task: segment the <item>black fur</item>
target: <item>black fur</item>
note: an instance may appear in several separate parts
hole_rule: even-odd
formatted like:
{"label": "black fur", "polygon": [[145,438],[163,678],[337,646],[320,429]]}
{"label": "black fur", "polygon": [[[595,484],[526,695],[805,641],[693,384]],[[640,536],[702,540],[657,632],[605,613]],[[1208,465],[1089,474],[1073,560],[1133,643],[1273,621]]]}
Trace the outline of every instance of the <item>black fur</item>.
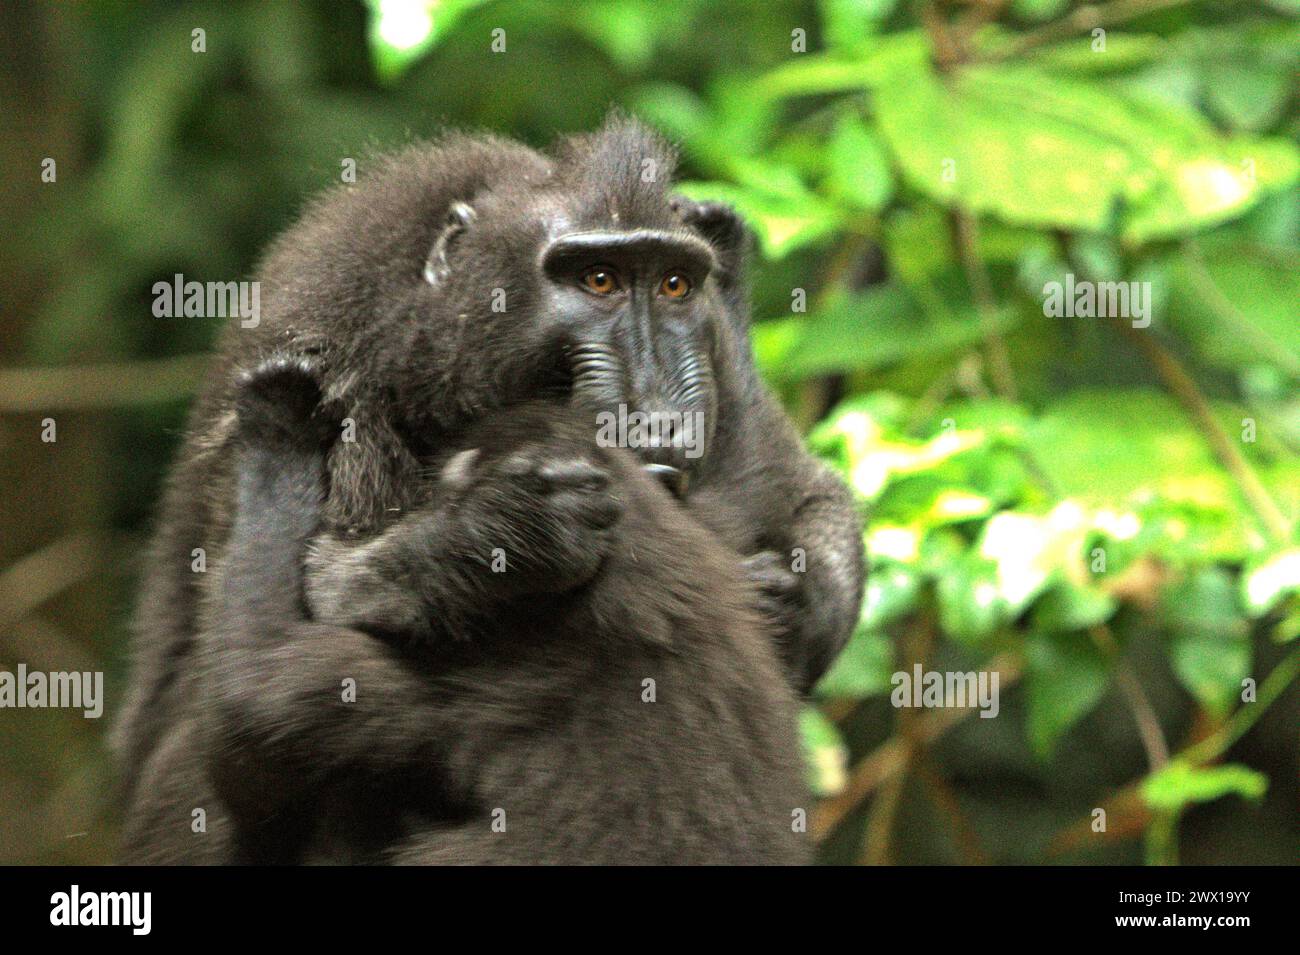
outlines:
{"label": "black fur", "polygon": [[[658,448],[645,456],[690,470],[686,508],[695,524],[717,536],[711,555],[728,548],[750,581],[752,606],[764,609],[794,687],[805,691],[827,667],[855,623],[862,585],[860,526],[847,490],[806,454],[780,409],[758,380],[749,348],[743,272],[748,235],[731,210],[670,195],[673,153],[642,127],[616,118],[598,133],[566,141],[551,158],[504,140],[455,136],[384,159],[365,181],[322,198],[274,245],[261,271],[263,315],[256,329],[231,328],[199,404],[166,497],[139,614],[134,687],[120,734],[133,819],[149,822],[194,753],[176,740],[198,732],[187,720],[203,721],[199,651],[221,632],[235,642],[223,578],[234,570],[240,480],[257,471],[240,442],[241,369],[256,368],[273,353],[308,362],[323,394],[320,405],[346,420],[356,440],[335,440],[326,457],[322,533],[309,550],[305,596],[315,619],[345,631],[324,653],[351,660],[353,669],[402,667],[381,636],[405,639],[404,652],[462,643],[480,631],[501,632],[495,613],[520,595],[506,592],[477,603],[459,599],[465,571],[430,574],[430,541],[440,541],[439,505],[421,468],[465,443],[466,430],[501,408],[548,395],[591,413],[624,402],[638,410],[701,410],[708,421],[705,455],[690,461]],[[608,251],[629,273],[635,288],[621,305],[591,298],[566,280],[565,237],[593,233],[649,237]],[[703,249],[695,291],[680,303],[646,298],[658,274]],[[306,753],[327,766],[346,762],[347,741],[324,737]],[[373,716],[382,732],[398,732],[405,698],[399,690]],[[570,551],[591,557],[608,529],[593,525]],[[161,857],[147,836],[127,840],[135,857]],[[488,522],[473,537],[475,553],[504,531]],[[290,725],[309,716],[267,708],[263,715]],[[807,551],[807,573],[791,574],[791,549]],[[189,569],[196,546],[207,550],[208,574]],[[335,786],[341,818],[356,802]],[[359,832],[376,824],[374,812],[354,821]],[[506,588],[520,586],[529,568],[520,565]],[[585,573],[559,562],[547,572]]]}
{"label": "black fur", "polygon": [[[161,751],[156,773],[172,812],[133,817],[127,841],[130,861],[191,859],[269,863],[313,861],[624,863],[805,862],[808,837],[793,824],[806,802],[794,729],[795,704],[735,556],[692,520],[626,451],[595,448],[586,416],[562,405],[538,403],[494,413],[465,437],[471,453],[448,464],[422,519],[429,520],[428,549],[387,559],[445,566],[436,604],[454,617],[477,617],[476,639],[407,655],[362,633],[308,620],[302,601],[302,552],[315,531],[326,490],[323,445],[308,421],[315,403],[300,398],[315,386],[294,364],[276,363],[245,382],[235,440],[237,502],[214,627],[202,633],[196,663],[205,704],[190,708],[180,734],[211,758],[201,773]],[[521,565],[495,574],[478,544],[495,536]],[[187,820],[195,802],[207,803],[209,833],[191,834]],[[356,680],[356,701],[341,698],[346,679]],[[174,784],[183,776],[199,787],[187,794]],[[413,539],[402,534],[390,540],[400,551]],[[644,680],[653,680],[655,700],[646,701]]]}

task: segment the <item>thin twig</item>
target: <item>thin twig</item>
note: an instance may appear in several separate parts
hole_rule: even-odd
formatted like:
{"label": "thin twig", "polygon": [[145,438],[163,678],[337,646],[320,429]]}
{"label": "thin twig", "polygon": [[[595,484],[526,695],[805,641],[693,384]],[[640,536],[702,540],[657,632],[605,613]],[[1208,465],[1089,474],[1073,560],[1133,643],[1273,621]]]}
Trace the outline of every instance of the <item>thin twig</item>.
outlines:
{"label": "thin twig", "polygon": [[1114,662],[1116,680],[1133,716],[1148,759],[1149,766],[1154,772],[1169,762],[1169,749],[1157,716],[1132,668],[1124,658],[1108,625],[1103,623],[1091,628],[1090,632],[1094,641]]}
{"label": "thin twig", "polygon": [[121,407],[154,404],[190,397],[212,359],[206,355],[186,355],[171,358],[114,364],[64,367],[0,369],[0,413],[23,413]]}
{"label": "thin twig", "polygon": [[[1136,346],[1198,430],[1215,456],[1235,483],[1263,529],[1274,542],[1281,543],[1290,540],[1291,525],[1245,457],[1227,435],[1214,415],[1209,403],[1183,365],[1147,330],[1134,328],[1129,321],[1117,316],[1105,316],[1105,320]],[[1057,240],[1072,269],[1078,274],[1093,280],[1087,269],[1079,259],[1067,234],[1057,233]]]}
{"label": "thin twig", "polygon": [[89,534],[75,533],[64,537],[17,561],[0,573],[0,630],[4,630],[39,606],[96,571],[100,552],[100,542]]}
{"label": "thin twig", "polygon": [[[917,733],[916,711],[905,707],[897,713],[897,734],[903,741],[899,769],[882,783],[881,790],[872,803],[867,821],[864,843],[860,860],[864,865],[890,865],[893,859],[892,840],[906,778],[916,759],[924,754],[925,742]],[[910,671],[915,664],[923,669],[928,665],[935,641],[935,627],[931,619],[923,615],[916,618],[906,630],[900,643],[897,664],[905,671]]]}
{"label": "thin twig", "polygon": [[1109,322],[1135,345],[1147,360],[1201,433],[1215,455],[1234,481],[1269,537],[1279,543],[1289,540],[1291,531],[1290,523],[1274,501],[1251,465],[1232,442],[1215,417],[1208,402],[1181,363],[1151,335],[1133,327],[1125,320],[1110,316]]}
{"label": "thin twig", "polygon": [[[1273,702],[1280,697],[1300,674],[1300,647],[1277,664],[1261,684],[1255,702],[1238,708],[1227,722],[1208,737],[1181,749],[1174,758],[1194,766],[1206,766],[1214,763],[1259,720]],[[1103,801],[1108,813],[1106,839],[1121,839],[1141,834],[1153,815],[1140,794],[1143,780],[1139,779],[1123,785]],[[1092,833],[1090,816],[1070,824],[1058,832],[1049,845],[1047,852],[1049,858],[1068,852],[1083,844]]]}
{"label": "thin twig", "polygon": [[[1231,333],[1250,340],[1250,344],[1268,361],[1277,365],[1293,376],[1300,377],[1300,359],[1291,350],[1268,337],[1226,297],[1207,268],[1199,246],[1194,240],[1187,240],[1182,245],[1188,275],[1194,286],[1196,294],[1222,321],[1231,326]],[[1284,264],[1278,263],[1280,267],[1286,268]]]}
{"label": "thin twig", "polygon": [[955,43],[947,23],[932,1],[913,5],[918,7],[916,14],[929,35],[932,61],[940,71],[947,71],[959,63],[962,55]]}
{"label": "thin twig", "polygon": [[963,60],[968,59],[971,51],[971,41],[980,29],[998,18],[1011,0],[974,0],[969,10],[963,15],[959,16],[951,31],[953,43]]}
{"label": "thin twig", "polygon": [[[833,830],[887,779],[891,778],[907,763],[907,743],[896,734],[851,768],[847,785],[839,794],[819,804],[813,814],[811,828],[817,840],[822,840]],[[975,710],[969,708],[948,707],[918,715],[914,721],[914,738],[930,745]],[[1012,686],[1021,676],[1021,661],[1019,655],[1008,653],[999,655],[990,661],[985,669],[1000,672],[1000,691]]]}
{"label": "thin twig", "polygon": [[1223,726],[1219,728],[1208,737],[1185,749],[1180,755],[1195,764],[1209,762],[1220,757],[1256,723],[1268,708],[1291,684],[1300,674],[1300,647],[1278,663],[1259,687],[1255,702],[1239,707]]}
{"label": "thin twig", "polygon": [[1086,4],[1076,8],[1061,19],[1025,33],[1007,45],[974,58],[977,62],[998,62],[1017,58],[1036,48],[1069,38],[1077,34],[1127,21],[1134,18],[1191,3],[1197,0],[1113,0],[1104,4]]}
{"label": "thin twig", "polygon": [[901,769],[883,781],[880,791],[873,802],[867,823],[863,850],[860,859],[860,864],[874,866],[892,865],[892,835],[911,758],[910,748],[905,741]]}
{"label": "thin twig", "polygon": [[939,810],[952,824],[954,841],[968,865],[987,865],[989,861],[976,832],[948,781],[939,774],[928,751],[915,759],[913,765],[928,794]]}
{"label": "thin twig", "polygon": [[975,218],[963,209],[953,208],[949,213],[955,247],[966,276],[983,328],[986,355],[991,379],[998,395],[1012,401],[1016,400],[1017,392],[1006,344],[997,329],[997,305],[988,271],[978,252],[978,224]]}
{"label": "thin twig", "polygon": [[1106,829],[1100,833],[1093,831],[1092,810],[1082,819],[1070,823],[1057,832],[1048,843],[1045,852],[1047,858],[1052,859],[1080,848],[1095,839],[1105,842],[1116,842],[1138,837],[1143,834],[1150,819],[1151,812],[1143,800],[1137,783],[1132,783],[1118,789],[1104,800],[1100,807],[1106,812]]}

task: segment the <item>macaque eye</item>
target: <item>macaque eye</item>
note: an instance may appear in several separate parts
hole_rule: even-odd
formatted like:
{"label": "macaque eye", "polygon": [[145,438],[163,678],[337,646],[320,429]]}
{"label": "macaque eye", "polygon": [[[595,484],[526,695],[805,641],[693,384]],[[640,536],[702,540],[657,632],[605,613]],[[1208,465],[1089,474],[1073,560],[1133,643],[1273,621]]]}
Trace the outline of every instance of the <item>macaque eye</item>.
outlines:
{"label": "macaque eye", "polygon": [[692,286],[690,282],[683,274],[673,272],[666,275],[661,282],[659,290],[662,295],[671,298],[680,299],[686,297],[691,290]]}
{"label": "macaque eye", "polygon": [[609,295],[619,291],[622,287],[617,274],[609,268],[597,266],[589,269],[582,273],[581,280],[586,289],[598,295]]}

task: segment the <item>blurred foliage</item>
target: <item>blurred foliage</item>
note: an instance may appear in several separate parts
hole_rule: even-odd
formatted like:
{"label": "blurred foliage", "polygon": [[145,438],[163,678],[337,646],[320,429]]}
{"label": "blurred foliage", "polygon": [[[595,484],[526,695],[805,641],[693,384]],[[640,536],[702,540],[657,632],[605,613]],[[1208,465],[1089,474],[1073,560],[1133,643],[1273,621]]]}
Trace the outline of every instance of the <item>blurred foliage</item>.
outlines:
{"label": "blurred foliage", "polygon": [[[1100,3],[1093,22],[1068,0],[998,2],[590,0],[561,3],[463,0],[368,0],[364,3],[89,4],[6,14],[7,168],[35,170],[43,156],[59,157],[58,188],[27,187],[11,236],[10,362],[32,365],[159,359],[206,349],[212,326],[151,317],[146,290],[161,276],[224,280],[249,273],[257,253],[309,195],[339,178],[339,165],[450,124],[494,128],[537,144],[597,124],[611,103],[633,110],[683,144],[686,193],[732,202],[753,224],[763,257],[754,269],[755,351],[765,376],[863,503],[871,573],[857,631],[802,719],[812,781],[825,801],[813,818],[829,861],[1174,861],[1214,862],[1295,861],[1300,518],[1300,212],[1299,11],[1293,1]],[[120,552],[137,540],[184,407],[182,393],[170,402],[126,400],[98,451],[109,467],[47,476],[4,515],[27,522],[0,557],[14,560],[69,526],[107,527]],[[888,706],[893,674],[918,662],[934,670],[1003,669],[1002,717],[927,730],[922,717]],[[92,777],[62,785],[66,767],[28,743],[0,798],[50,803],[35,827],[92,826],[69,790],[102,807]],[[1069,273],[1078,281],[1146,283],[1151,326],[1123,328],[1128,319],[1048,317],[1044,296]],[[105,659],[120,660],[121,628],[102,636],[95,620],[123,611],[131,575],[119,573],[110,611],[46,608]],[[97,487],[72,515],[32,521],[53,482]],[[41,836],[18,840],[10,858],[99,858]],[[1105,833],[1091,827],[1096,806],[1110,813]]]}

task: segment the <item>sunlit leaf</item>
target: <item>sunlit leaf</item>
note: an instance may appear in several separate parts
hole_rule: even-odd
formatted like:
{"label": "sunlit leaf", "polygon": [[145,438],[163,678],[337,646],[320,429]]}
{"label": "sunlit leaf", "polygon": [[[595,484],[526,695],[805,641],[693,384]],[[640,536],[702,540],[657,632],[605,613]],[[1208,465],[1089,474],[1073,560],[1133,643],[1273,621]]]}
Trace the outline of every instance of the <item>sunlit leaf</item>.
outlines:
{"label": "sunlit leaf", "polygon": [[1133,242],[1183,233],[1246,212],[1267,190],[1286,187],[1300,175],[1296,147],[1280,141],[1224,139],[1193,114],[1138,94],[1062,77],[1039,67],[1004,63],[970,68],[950,76],[940,76],[920,57],[906,68],[901,65],[874,90],[879,124],[909,182],[930,197],[1019,224],[1098,231],[1107,229],[1122,215],[1123,235]]}
{"label": "sunlit leaf", "polygon": [[1028,705],[1028,733],[1031,746],[1038,755],[1047,756],[1061,735],[1095,706],[1106,689],[1109,679],[1108,664],[1101,652],[1086,634],[1030,634],[1025,643],[1027,670],[1025,679]]}
{"label": "sunlit leaf", "polygon": [[854,52],[861,48],[879,28],[882,21],[892,13],[899,0],[819,0],[819,9],[828,46],[835,51]]}
{"label": "sunlit leaf", "polygon": [[[1207,515],[1240,515],[1242,519],[1222,528],[1224,536],[1217,545],[1224,553],[1246,547],[1250,517],[1233,483],[1214,458],[1203,436],[1198,433],[1172,399],[1151,391],[1080,390],[1052,404],[1027,428],[1027,448],[1058,491],[1091,506],[1124,510],[1136,500],[1160,499],[1170,502],[1184,502],[1204,510]],[[1241,414],[1224,410],[1221,420],[1230,433],[1240,430]]]}
{"label": "sunlit leaf", "polygon": [[722,201],[735,207],[752,225],[767,256],[776,260],[796,249],[826,237],[839,228],[842,219],[837,209],[808,190],[792,170],[756,161],[732,162],[732,169],[743,181],[739,183],[705,182],[683,182],[677,189],[691,198]]}
{"label": "sunlit leaf", "polygon": [[843,789],[846,782],[847,751],[837,727],[818,710],[806,705],[800,712],[799,728],[805,755],[808,783],[814,794],[820,797],[833,795]]}
{"label": "sunlit leaf", "polygon": [[1083,586],[1066,580],[1058,583],[1052,587],[1033,606],[1033,618],[1036,629],[1061,633],[1084,630],[1109,620],[1117,608],[1117,602],[1114,597],[1094,587]]}
{"label": "sunlit leaf", "polygon": [[1282,248],[1270,248],[1234,241],[1207,242],[1195,253],[1177,258],[1174,268],[1171,325],[1194,344],[1198,352],[1217,365],[1238,368],[1263,361],[1274,365],[1300,380],[1300,322],[1297,318],[1296,275],[1300,274],[1300,253]]}
{"label": "sunlit leaf", "polygon": [[1143,799],[1152,809],[1169,810],[1180,810],[1189,804],[1213,801],[1228,795],[1236,794],[1250,800],[1257,800],[1263,797],[1268,787],[1268,780],[1265,775],[1248,767],[1236,764],[1201,767],[1193,766],[1182,760],[1175,760],[1144,780],[1141,789]]}
{"label": "sunlit leaf", "polygon": [[[857,294],[834,296],[809,314],[761,322],[753,334],[757,358],[765,375],[773,381],[797,380],[816,375],[874,369],[921,355],[944,356],[982,341],[986,329],[972,309],[952,320],[929,320],[913,297],[896,284],[885,284]],[[989,326],[1007,332],[1018,320],[1018,314],[1005,310],[990,319]]]}
{"label": "sunlit leaf", "polygon": [[817,684],[816,695],[826,698],[861,699],[882,694],[889,690],[891,676],[894,669],[892,645],[884,632],[867,625],[867,615],[864,609],[862,620],[830,669]]}
{"label": "sunlit leaf", "polygon": [[826,186],[831,195],[869,211],[879,211],[891,197],[893,186],[888,154],[877,133],[852,114],[844,114],[837,123],[828,147],[830,173]]}
{"label": "sunlit leaf", "polygon": [[1271,610],[1286,594],[1300,594],[1300,548],[1290,548],[1270,555],[1246,570],[1241,579],[1241,594],[1245,608],[1252,617],[1258,617]]}
{"label": "sunlit leaf", "polygon": [[487,0],[366,0],[371,12],[368,36],[372,61],[380,79],[385,82],[393,82],[449,32],[463,15]]}
{"label": "sunlit leaf", "polygon": [[1220,568],[1203,568],[1171,586],[1164,595],[1163,606],[1171,632],[1171,656],[1175,672],[1188,691],[1211,712],[1220,716],[1226,715],[1240,698],[1242,680],[1250,673],[1251,650],[1248,630],[1237,603],[1237,591],[1228,575]]}

